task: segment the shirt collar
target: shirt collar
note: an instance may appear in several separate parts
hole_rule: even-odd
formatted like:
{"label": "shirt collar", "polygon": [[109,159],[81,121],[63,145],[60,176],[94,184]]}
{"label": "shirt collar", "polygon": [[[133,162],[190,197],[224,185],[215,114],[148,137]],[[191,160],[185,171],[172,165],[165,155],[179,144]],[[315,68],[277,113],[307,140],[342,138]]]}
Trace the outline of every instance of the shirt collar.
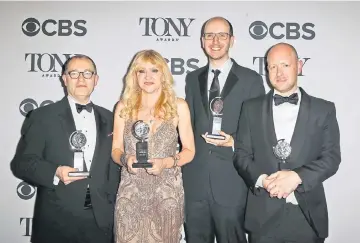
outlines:
{"label": "shirt collar", "polygon": [[[76,105],[74,104],[79,103],[76,99],[69,94],[67,97],[70,103]],[[91,103],[91,101],[89,98],[89,102],[86,104]]]}
{"label": "shirt collar", "polygon": [[209,63],[209,71],[211,74],[213,69],[216,70],[216,69],[220,70],[221,73],[219,74],[224,73],[228,73],[230,70],[232,66],[233,62],[231,59],[230,57],[221,67],[217,68],[212,67],[211,63],[210,65]]}

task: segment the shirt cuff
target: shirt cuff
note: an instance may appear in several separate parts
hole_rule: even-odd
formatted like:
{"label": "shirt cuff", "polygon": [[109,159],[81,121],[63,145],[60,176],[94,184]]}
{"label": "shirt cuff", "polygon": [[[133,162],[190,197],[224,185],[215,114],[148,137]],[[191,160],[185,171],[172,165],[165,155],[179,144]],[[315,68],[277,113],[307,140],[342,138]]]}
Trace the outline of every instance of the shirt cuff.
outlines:
{"label": "shirt cuff", "polygon": [[287,203],[291,203],[295,205],[298,205],[298,202],[295,196],[294,192],[291,193],[291,195],[290,193],[286,199],[286,201]]}
{"label": "shirt cuff", "polygon": [[268,175],[264,174],[262,176],[261,174],[256,182],[255,186],[256,188],[261,187],[263,187],[263,182],[264,178]]}
{"label": "shirt cuff", "polygon": [[58,184],[60,180],[55,174],[53,180],[53,185],[58,185]]}

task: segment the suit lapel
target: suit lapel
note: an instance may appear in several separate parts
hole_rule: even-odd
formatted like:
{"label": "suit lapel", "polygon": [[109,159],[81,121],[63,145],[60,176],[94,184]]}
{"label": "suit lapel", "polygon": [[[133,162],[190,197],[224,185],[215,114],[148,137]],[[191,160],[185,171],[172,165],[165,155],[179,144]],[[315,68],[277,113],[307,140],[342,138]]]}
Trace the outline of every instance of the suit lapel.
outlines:
{"label": "suit lapel", "polygon": [[294,164],[297,160],[296,159],[299,155],[305,140],[306,136],[307,125],[309,116],[310,106],[310,98],[305,92],[302,88],[299,88],[301,93],[301,101],[297,118],[296,123],[291,141],[292,152],[289,159],[294,161]]}
{"label": "suit lapel", "polygon": [[101,150],[101,145],[104,144],[104,140],[106,137],[105,131],[106,121],[101,117],[100,113],[95,105],[94,106],[94,112],[96,124],[96,143],[93,158],[90,168],[90,172],[92,171],[98,160],[99,154]]}
{"label": "suit lapel", "polygon": [[277,143],[277,139],[275,131],[274,123],[273,118],[273,108],[272,110],[273,104],[273,90],[271,90],[265,97],[262,108],[263,110],[262,115],[263,127],[267,130],[264,134],[265,138],[265,140],[271,148]]}
{"label": "suit lapel", "polygon": [[229,73],[223,88],[220,96],[221,96],[224,101],[226,97],[229,94],[233,87],[236,83],[238,80],[238,78],[233,71],[233,70],[237,64],[233,61],[233,65]]}
{"label": "suit lapel", "polygon": [[208,117],[209,117],[209,113],[208,96],[207,82],[208,76],[208,72],[209,66],[207,66],[201,74],[200,72],[198,79],[199,79],[199,83],[200,91],[202,99],[203,106],[205,110]]}
{"label": "suit lapel", "polygon": [[64,146],[68,147],[68,152],[64,155],[69,158],[65,160],[70,166],[73,166],[73,153],[71,147],[69,143],[69,138],[71,134],[75,131],[76,131],[76,128],[74,120],[69,103],[66,96],[60,102],[61,107],[62,107],[60,112],[59,115],[59,119],[61,123],[66,139],[65,141],[66,145]]}

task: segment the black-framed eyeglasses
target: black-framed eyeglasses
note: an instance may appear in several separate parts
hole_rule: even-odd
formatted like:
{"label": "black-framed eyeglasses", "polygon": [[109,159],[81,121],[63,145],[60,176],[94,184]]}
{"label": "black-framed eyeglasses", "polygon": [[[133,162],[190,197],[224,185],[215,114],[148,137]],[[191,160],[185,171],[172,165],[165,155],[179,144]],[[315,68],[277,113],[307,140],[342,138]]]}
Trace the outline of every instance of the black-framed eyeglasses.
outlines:
{"label": "black-framed eyeglasses", "polygon": [[69,71],[68,74],[70,77],[70,78],[74,79],[78,79],[80,75],[81,73],[85,79],[91,79],[92,77],[95,73],[94,71],[85,71],[81,72],[77,71]]}
{"label": "black-framed eyeglasses", "polygon": [[204,33],[203,36],[205,40],[213,40],[216,36],[221,40],[227,40],[231,35],[228,33],[224,32],[220,32],[218,33]]}

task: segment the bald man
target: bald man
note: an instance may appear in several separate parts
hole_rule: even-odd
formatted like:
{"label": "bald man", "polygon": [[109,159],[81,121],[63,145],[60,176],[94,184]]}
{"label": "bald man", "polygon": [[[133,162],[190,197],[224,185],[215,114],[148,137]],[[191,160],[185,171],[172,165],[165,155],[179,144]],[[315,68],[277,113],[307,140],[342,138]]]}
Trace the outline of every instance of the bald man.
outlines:
{"label": "bald man", "polygon": [[[186,78],[186,100],[190,108],[192,125],[194,131],[196,151],[194,160],[183,167],[183,180],[185,192],[185,225],[186,239],[188,243],[213,243],[215,236],[218,243],[247,243],[244,228],[244,215],[247,193],[247,188],[243,180],[236,171],[233,165],[233,153],[234,137],[236,133],[242,104],[245,100],[265,94],[262,77],[254,71],[239,65],[229,55],[229,50],[234,44],[235,39],[231,23],[223,17],[214,17],[205,22],[202,32],[202,47],[208,58],[208,64],[201,68],[188,74]],[[207,135],[220,135],[220,139],[211,138]]]}
{"label": "bald man", "polygon": [[244,179],[249,188],[245,224],[246,229],[250,230],[252,243],[277,243],[282,242],[305,243],[321,243],[328,235],[328,215],[323,182],[337,172],[341,160],[339,134],[335,105],[331,102],[308,95],[302,88],[298,87],[297,78],[302,68],[302,62],[298,60],[298,56],[294,47],[285,43],[279,43],[270,48],[267,55],[267,66],[269,79],[273,88],[269,93],[264,96],[252,99],[244,103],[239,123],[239,128],[235,144],[235,154],[234,165],[238,172]]}

